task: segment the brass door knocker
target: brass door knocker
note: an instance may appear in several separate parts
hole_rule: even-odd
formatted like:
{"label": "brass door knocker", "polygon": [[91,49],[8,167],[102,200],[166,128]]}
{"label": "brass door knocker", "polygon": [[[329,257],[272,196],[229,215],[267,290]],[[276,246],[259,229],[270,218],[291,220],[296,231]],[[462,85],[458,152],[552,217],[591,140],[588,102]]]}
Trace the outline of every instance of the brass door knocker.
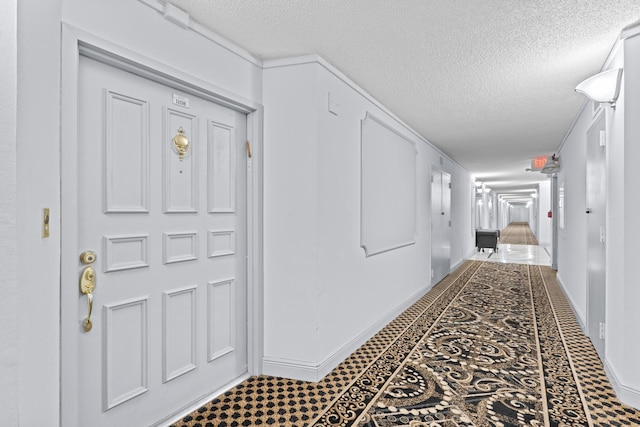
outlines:
{"label": "brass door knocker", "polygon": [[178,133],[173,139],[173,145],[179,156],[180,161],[182,161],[185,154],[189,151],[190,143],[186,136],[184,135],[184,131],[182,127],[178,128]]}

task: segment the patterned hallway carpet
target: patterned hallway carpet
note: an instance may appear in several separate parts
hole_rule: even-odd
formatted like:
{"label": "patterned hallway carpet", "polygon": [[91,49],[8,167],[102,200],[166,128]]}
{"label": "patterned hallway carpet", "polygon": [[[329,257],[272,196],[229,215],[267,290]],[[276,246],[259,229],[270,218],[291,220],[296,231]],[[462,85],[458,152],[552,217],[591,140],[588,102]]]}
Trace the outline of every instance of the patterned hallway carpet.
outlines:
{"label": "patterned hallway carpet", "polygon": [[531,245],[538,245],[537,239],[531,230],[527,222],[513,222],[500,232],[500,244],[508,244]]}
{"label": "patterned hallway carpet", "polygon": [[314,383],[263,376],[251,378],[186,417],[174,426],[228,427],[235,426],[362,426],[367,427],[400,426],[416,427],[437,426],[607,426],[640,425],[640,412],[621,404],[615,396],[596,353],[589,340],[581,331],[552,271],[548,267],[469,261],[446,278],[343,362],[320,382]]}

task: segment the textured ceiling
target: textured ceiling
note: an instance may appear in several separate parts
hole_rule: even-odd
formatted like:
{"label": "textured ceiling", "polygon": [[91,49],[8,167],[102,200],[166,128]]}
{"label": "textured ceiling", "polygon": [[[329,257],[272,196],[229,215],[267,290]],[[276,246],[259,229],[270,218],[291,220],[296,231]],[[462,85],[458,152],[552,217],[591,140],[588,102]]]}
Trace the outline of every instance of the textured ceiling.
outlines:
{"label": "textured ceiling", "polygon": [[493,188],[507,187],[544,179],[544,174],[524,172],[533,156],[552,154],[558,147],[585,98],[573,91],[579,82],[599,71],[622,29],[640,18],[640,0],[309,0],[168,0],[189,13],[193,19],[262,59],[271,59],[316,53],[335,66],[435,145]]}

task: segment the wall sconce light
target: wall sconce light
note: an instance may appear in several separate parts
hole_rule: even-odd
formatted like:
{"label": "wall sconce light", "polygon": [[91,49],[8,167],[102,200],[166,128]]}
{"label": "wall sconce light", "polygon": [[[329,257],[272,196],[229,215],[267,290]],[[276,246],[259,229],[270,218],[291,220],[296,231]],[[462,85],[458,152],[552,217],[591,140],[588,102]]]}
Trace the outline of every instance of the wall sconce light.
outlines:
{"label": "wall sconce light", "polygon": [[592,100],[599,103],[609,103],[614,110],[615,108],[615,104],[620,92],[620,87],[623,70],[622,68],[616,68],[599,73],[585,80],[576,86],[575,91],[581,93],[582,93]]}
{"label": "wall sconce light", "polygon": [[544,166],[540,171],[541,173],[549,175],[558,172],[560,168],[559,162],[559,158],[558,156],[557,158],[555,154],[553,155],[548,157],[548,158]]}

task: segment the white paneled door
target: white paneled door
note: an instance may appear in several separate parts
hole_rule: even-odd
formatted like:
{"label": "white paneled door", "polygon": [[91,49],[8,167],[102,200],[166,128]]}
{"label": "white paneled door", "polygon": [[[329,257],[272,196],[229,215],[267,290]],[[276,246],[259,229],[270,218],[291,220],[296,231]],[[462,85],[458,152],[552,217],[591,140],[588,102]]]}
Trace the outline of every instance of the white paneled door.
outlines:
{"label": "white paneled door", "polygon": [[432,285],[436,284],[450,273],[451,253],[450,231],[451,223],[451,175],[434,168],[431,174],[431,209],[432,213],[431,220],[431,269],[432,267],[431,282]]}
{"label": "white paneled door", "polygon": [[80,57],[78,92],[77,182],[70,182],[74,174],[63,174],[63,184],[77,188],[77,203],[70,217],[77,217],[73,232],[75,242],[63,242],[63,260],[73,260],[73,266],[64,268],[70,277],[63,276],[63,287],[74,286],[73,298],[63,298],[63,309],[75,313],[74,341],[62,350],[62,357],[77,358],[77,370],[70,378],[77,377],[77,414],[79,426],[147,426],[161,422],[247,372],[246,195],[246,115],[86,57]]}
{"label": "white paneled door", "polygon": [[606,238],[605,234],[606,214],[606,118],[604,112],[601,112],[587,132],[586,165],[586,197],[587,229],[587,284],[588,288],[587,297],[587,333],[603,361],[605,356],[606,280]]}

